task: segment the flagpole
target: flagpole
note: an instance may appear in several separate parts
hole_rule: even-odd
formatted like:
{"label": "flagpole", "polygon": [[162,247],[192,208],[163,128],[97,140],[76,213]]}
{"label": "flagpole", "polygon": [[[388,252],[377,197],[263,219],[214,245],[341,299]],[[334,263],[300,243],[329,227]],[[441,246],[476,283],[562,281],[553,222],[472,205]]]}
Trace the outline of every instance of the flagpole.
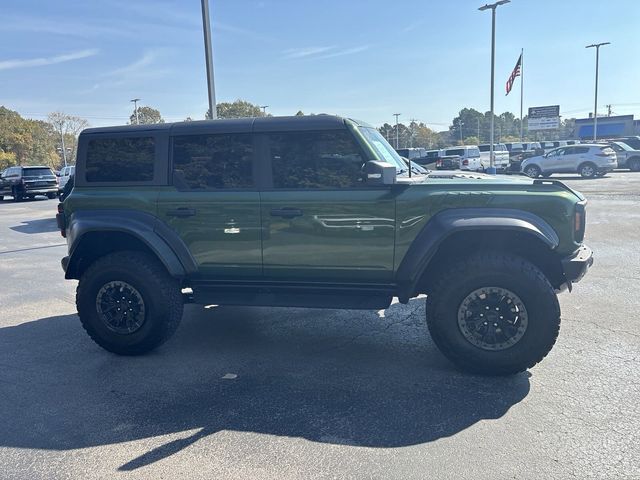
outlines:
{"label": "flagpole", "polygon": [[521,81],[520,116],[520,140],[522,143],[523,139],[523,91],[524,75],[523,62],[524,64],[523,57],[523,47],[521,50],[521,61],[520,65],[521,75]]}

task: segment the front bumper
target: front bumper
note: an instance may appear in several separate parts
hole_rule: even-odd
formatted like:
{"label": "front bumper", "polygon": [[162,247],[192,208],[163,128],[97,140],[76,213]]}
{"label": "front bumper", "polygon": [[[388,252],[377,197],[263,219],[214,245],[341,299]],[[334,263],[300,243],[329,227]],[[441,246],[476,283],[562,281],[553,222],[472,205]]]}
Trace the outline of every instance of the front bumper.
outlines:
{"label": "front bumper", "polygon": [[566,280],[567,286],[571,291],[571,285],[581,280],[593,263],[593,252],[588,246],[584,245],[575,252],[562,260],[562,266]]}
{"label": "front bumper", "polygon": [[50,193],[58,193],[58,187],[56,186],[53,186],[49,187],[41,187],[24,189],[22,192],[23,195],[46,195]]}

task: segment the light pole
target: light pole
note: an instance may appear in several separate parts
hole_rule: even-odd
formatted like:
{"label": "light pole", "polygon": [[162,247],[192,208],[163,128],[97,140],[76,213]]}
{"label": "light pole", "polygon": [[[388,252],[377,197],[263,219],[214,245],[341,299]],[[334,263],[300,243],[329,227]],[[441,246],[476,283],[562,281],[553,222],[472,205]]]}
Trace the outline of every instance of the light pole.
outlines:
{"label": "light pole", "polygon": [[478,143],[481,143],[480,134],[480,120],[481,119],[477,118],[477,122],[478,138]]}
{"label": "light pole", "polygon": [[215,94],[214,73],[212,54],[211,29],[210,25],[209,4],[208,0],[201,0],[204,40],[207,77],[209,108],[211,119],[217,119],[217,110]]}
{"label": "light pole", "polygon": [[459,118],[458,122],[458,126],[460,131],[460,139],[461,145],[464,145],[463,137],[463,133],[462,128],[464,124]]}
{"label": "light pole", "polygon": [[396,151],[399,147],[399,140],[398,121],[398,117],[402,114],[400,113],[396,113],[392,115],[394,115],[396,119],[396,126],[395,130],[396,136]]}
{"label": "light pole", "polygon": [[135,116],[136,124],[139,124],[139,118],[138,113],[137,102],[141,100],[140,98],[135,98],[129,101],[133,103],[134,103],[134,112]]}
{"label": "light pole", "polygon": [[264,115],[266,116],[266,109],[270,106],[268,105],[264,105],[262,106],[258,107],[262,109]]}
{"label": "light pole", "polygon": [[601,43],[588,45],[584,48],[596,48],[596,59],[595,82],[595,90],[594,111],[593,115],[594,119],[593,134],[594,144],[597,140],[597,109],[598,87],[598,81],[599,59],[599,47],[610,44],[610,42],[603,42]]}
{"label": "light pole", "polygon": [[510,0],[501,0],[492,4],[486,4],[478,9],[481,11],[492,9],[492,29],[491,52],[491,70],[490,103],[490,113],[491,117],[490,122],[490,167],[487,171],[487,173],[492,174],[496,173],[494,154],[494,81],[495,59],[495,28],[496,8],[501,5],[510,3]]}

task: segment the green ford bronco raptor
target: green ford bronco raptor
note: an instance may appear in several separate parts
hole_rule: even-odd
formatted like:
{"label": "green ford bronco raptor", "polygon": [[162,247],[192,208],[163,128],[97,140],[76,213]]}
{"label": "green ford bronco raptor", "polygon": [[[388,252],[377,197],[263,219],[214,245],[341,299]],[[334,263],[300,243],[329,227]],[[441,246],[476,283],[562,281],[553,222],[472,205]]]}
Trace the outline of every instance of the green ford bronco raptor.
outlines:
{"label": "green ford bronco raptor", "polygon": [[77,307],[82,324],[93,340],[109,351],[125,355],[143,354],[165,342],[175,332],[183,314],[183,303],[359,309],[385,309],[396,296],[402,304],[426,293],[426,320],[434,342],[448,358],[465,370],[487,374],[511,374],[532,367],[550,351],[559,333],[560,309],[556,294],[580,279],[592,263],[592,251],[583,244],[586,198],[557,181],[452,172],[413,173],[375,128],[361,122],[327,115],[312,116],[257,118],[87,129],[80,135],[74,192],[59,206],[58,223],[70,251],[61,262],[67,279],[78,279]]}

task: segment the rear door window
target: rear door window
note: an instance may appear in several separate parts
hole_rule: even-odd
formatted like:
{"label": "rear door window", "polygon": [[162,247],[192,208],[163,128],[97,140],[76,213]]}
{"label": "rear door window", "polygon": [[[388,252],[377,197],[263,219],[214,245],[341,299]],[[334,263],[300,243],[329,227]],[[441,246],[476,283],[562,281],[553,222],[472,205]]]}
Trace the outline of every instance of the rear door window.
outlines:
{"label": "rear door window", "polygon": [[130,137],[93,139],[88,142],[86,161],[86,168],[85,177],[87,182],[116,182],[120,183],[139,182],[147,182],[153,180],[155,158],[155,142],[153,137]]}
{"label": "rear door window", "polygon": [[253,172],[253,145],[252,134],[209,134],[204,135],[176,136],[173,140],[173,182],[178,188],[192,190],[243,189],[254,187]]}

